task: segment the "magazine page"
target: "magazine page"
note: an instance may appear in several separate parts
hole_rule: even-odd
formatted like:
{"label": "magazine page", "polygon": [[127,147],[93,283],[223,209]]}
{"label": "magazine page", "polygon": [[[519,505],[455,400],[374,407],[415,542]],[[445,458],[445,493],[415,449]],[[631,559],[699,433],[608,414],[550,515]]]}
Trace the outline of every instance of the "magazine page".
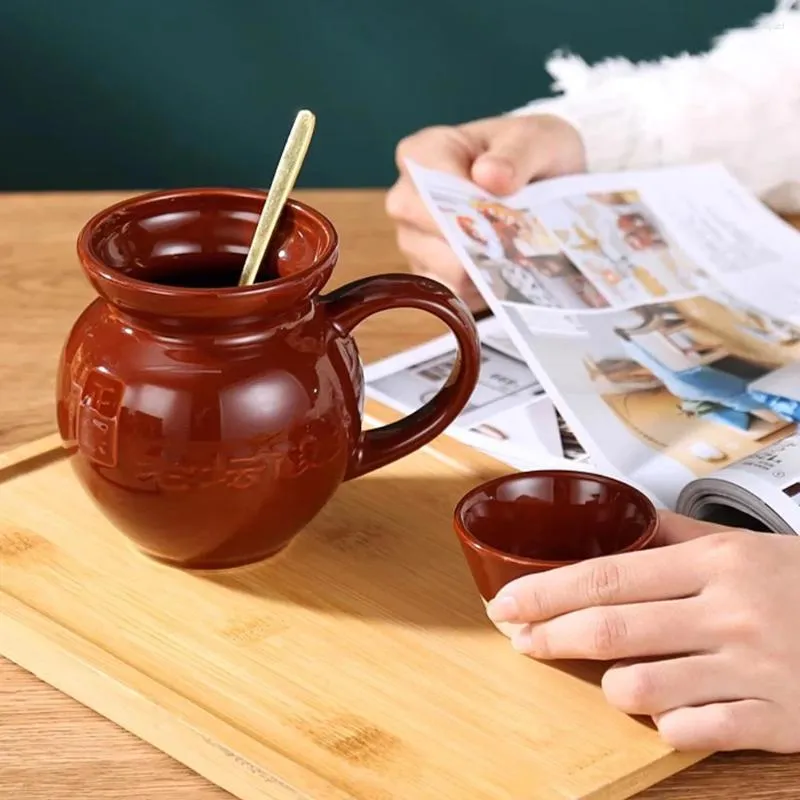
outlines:
{"label": "magazine page", "polygon": [[[559,423],[554,407],[528,365],[496,319],[490,318],[477,323],[483,356],[478,384],[468,404],[448,430],[448,434],[519,469],[559,463],[563,458],[582,459],[586,454],[567,440],[567,453],[562,445]],[[454,335],[447,334],[404,352],[366,366],[364,371],[367,395],[404,414],[412,412],[430,399],[441,388],[453,368],[457,351]]]}
{"label": "magazine page", "polygon": [[713,165],[611,175],[572,176],[531,185],[511,198],[491,198],[468,182],[412,164],[408,167],[426,204],[481,294],[596,466],[640,485],[670,508],[686,483],[737,461],[794,432],[799,417],[790,390],[797,386],[800,357],[800,234],[761,205],[721,167]]}
{"label": "magazine page", "polygon": [[[729,525],[738,525],[755,530],[787,534],[800,534],[800,433],[779,441],[711,475],[688,484],[680,494],[676,510],[689,516]],[[800,384],[795,384],[795,390],[800,389]]]}

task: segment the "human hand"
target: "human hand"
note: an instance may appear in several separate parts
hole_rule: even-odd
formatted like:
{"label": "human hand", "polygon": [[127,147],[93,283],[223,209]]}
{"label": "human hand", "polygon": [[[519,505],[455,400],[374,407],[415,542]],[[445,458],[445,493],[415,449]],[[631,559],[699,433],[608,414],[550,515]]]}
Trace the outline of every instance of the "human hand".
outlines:
{"label": "human hand", "polygon": [[626,713],[651,716],[665,741],[679,750],[720,750],[756,749],[787,753],[800,750],[800,538],[727,529],[664,513],[660,527],[660,547],[587,561],[515,580],[503,588],[487,608],[490,618],[498,622],[525,623],[511,643],[517,650],[543,660],[569,658],[617,661],[604,675],[602,687],[608,701]]}
{"label": "human hand", "polygon": [[448,285],[474,309],[482,307],[483,301],[424,205],[406,168],[405,159],[410,159],[423,166],[444,171],[472,181],[484,189],[498,196],[511,194],[533,180],[584,171],[585,163],[583,143],[578,133],[570,124],[558,117],[544,114],[525,116],[501,116],[479,120],[455,127],[437,126],[424,129],[402,140],[395,153],[400,177],[386,196],[386,211],[396,225],[398,245],[414,272],[432,277]]}

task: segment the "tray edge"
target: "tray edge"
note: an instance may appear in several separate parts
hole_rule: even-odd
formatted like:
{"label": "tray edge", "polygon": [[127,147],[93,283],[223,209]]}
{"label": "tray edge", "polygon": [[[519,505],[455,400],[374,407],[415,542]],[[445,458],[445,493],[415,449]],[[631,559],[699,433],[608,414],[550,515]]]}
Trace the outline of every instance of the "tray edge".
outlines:
{"label": "tray edge", "polygon": [[[172,689],[0,589],[0,654],[44,682],[140,739],[241,800],[357,800],[351,794],[340,789],[312,771],[256,740]],[[280,767],[299,773],[309,789],[297,788],[279,774]]]}

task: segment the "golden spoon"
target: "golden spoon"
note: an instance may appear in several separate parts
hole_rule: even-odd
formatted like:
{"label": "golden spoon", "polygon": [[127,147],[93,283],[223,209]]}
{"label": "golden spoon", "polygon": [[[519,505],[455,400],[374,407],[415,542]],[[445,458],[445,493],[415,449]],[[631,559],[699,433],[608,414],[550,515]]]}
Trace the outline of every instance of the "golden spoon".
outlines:
{"label": "golden spoon", "polygon": [[315,116],[311,111],[301,110],[297,115],[288,137],[278,164],[265,202],[244,264],[239,282],[240,286],[253,284],[283,209],[304,161],[315,128]]}

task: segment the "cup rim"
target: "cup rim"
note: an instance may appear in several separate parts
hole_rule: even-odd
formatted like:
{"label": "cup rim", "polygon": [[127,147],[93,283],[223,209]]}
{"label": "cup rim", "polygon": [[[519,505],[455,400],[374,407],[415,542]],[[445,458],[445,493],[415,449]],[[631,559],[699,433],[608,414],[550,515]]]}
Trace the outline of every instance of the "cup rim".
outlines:
{"label": "cup rim", "polygon": [[484,482],[474,487],[462,496],[455,507],[453,515],[454,527],[458,536],[474,550],[483,552],[522,567],[553,568],[579,563],[587,559],[559,560],[552,560],[532,558],[509,553],[486,543],[477,538],[468,530],[463,518],[467,506],[479,492],[490,490],[517,479],[541,477],[557,477],[566,476],[594,480],[626,489],[638,496],[649,516],[649,520],[645,531],[627,546],[608,555],[616,555],[642,549],[650,543],[655,536],[659,522],[659,516],[655,505],[645,494],[634,486],[621,480],[598,473],[565,469],[542,469],[509,473]]}
{"label": "cup rim", "polygon": [[277,293],[288,287],[299,286],[321,270],[329,266],[338,249],[338,234],[332,222],[323,214],[304,202],[290,197],[284,207],[314,220],[324,231],[327,241],[323,250],[308,267],[298,272],[245,286],[214,287],[213,289],[156,284],[132,276],[107,266],[96,251],[94,239],[99,227],[118,213],[142,210],[142,217],[146,216],[146,209],[153,208],[175,201],[214,196],[236,200],[265,202],[268,191],[227,187],[188,187],[146,192],[130,196],[105,207],[87,220],[79,232],[76,244],[79,259],[89,277],[115,289],[141,292],[160,297],[183,297],[206,298],[211,294],[215,296],[238,297]]}

